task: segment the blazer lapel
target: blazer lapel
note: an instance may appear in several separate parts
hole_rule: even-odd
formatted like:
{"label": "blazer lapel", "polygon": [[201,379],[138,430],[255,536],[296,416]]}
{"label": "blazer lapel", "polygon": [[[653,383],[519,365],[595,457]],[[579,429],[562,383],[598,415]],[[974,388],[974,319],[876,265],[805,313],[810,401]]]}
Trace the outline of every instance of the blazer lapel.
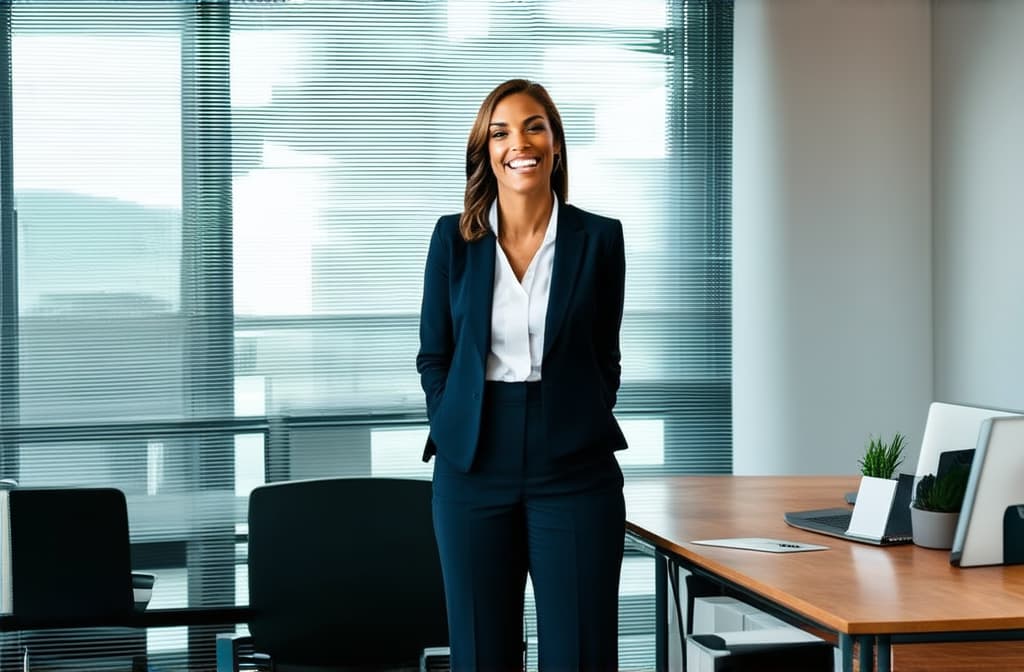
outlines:
{"label": "blazer lapel", "polygon": [[491,232],[486,237],[467,245],[467,266],[464,281],[469,284],[466,290],[469,299],[468,316],[472,331],[473,341],[481,355],[485,362],[489,347],[496,247],[496,238]]}
{"label": "blazer lapel", "polygon": [[551,283],[545,325],[545,332],[543,353],[546,357],[557,336],[569,306],[581,261],[586,236],[580,221],[578,211],[567,204],[560,204]]}

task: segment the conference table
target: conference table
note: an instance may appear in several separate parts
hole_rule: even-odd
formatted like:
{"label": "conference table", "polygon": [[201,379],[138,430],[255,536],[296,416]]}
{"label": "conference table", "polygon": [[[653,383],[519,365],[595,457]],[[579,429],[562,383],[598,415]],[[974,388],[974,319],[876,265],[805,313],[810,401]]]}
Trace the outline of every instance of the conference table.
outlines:
{"label": "conference table", "polygon": [[[891,642],[975,639],[1021,639],[1024,635],[1024,565],[959,568],[949,565],[949,552],[908,545],[880,547],[807,532],[785,525],[784,512],[844,506],[843,493],[858,489],[858,476],[660,476],[626,481],[627,535],[653,549],[656,559],[656,638],[658,670],[668,669],[668,575],[678,567],[715,582],[755,604],[808,628],[835,634],[844,672],[852,672],[855,644],[861,672],[873,670],[875,652],[879,671],[890,670]],[[694,540],[731,538],[762,537],[826,545],[829,550],[792,553],[771,553],[692,544]]]}

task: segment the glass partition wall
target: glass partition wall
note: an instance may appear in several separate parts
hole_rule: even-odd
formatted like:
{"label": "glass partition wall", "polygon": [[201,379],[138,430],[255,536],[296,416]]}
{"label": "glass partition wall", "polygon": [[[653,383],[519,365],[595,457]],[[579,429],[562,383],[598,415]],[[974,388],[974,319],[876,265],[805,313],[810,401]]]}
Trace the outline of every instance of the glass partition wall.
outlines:
{"label": "glass partition wall", "polygon": [[[632,447],[618,456],[628,479],[659,473],[730,472],[730,247],[731,3],[679,0],[614,3],[601,0],[185,1],[14,0],[3,4],[0,152],[0,474],[28,485],[114,485],[128,494],[135,565],[159,574],[151,609],[198,609],[245,605],[245,499],[254,486],[269,481],[327,475],[431,476],[419,458],[427,428],[415,363],[423,261],[436,217],[461,210],[466,137],[480,100],[500,80],[521,76],[544,82],[563,112],[570,169],[570,202],[623,219],[627,250],[627,289],[623,333],[623,385],[617,410]],[[653,660],[653,560],[629,551],[622,581],[622,667],[649,668]],[[226,623],[147,632],[150,656],[207,655],[213,632],[237,627]]]}

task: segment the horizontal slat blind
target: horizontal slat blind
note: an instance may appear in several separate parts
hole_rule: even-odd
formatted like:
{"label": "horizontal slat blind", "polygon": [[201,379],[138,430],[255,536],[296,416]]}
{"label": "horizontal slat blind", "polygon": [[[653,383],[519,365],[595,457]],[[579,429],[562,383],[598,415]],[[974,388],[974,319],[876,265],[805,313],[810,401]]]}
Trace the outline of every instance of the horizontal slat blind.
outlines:
{"label": "horizontal slat blind", "polygon": [[[619,456],[629,478],[656,472],[728,472],[730,458],[730,245],[731,3],[651,0],[622,3],[603,0],[326,0],[230,2],[16,0],[10,4],[13,166],[0,180],[13,181],[17,226],[1,243],[17,258],[16,313],[2,315],[19,337],[2,350],[19,375],[0,378],[5,417],[4,465],[25,484],[114,484],[128,492],[138,561],[160,574],[153,607],[217,606],[245,602],[244,545],[236,545],[249,489],[266,480],[334,474],[430,475],[418,459],[425,431],[422,394],[414,367],[423,267],[429,236],[437,216],[461,210],[466,138],[478,105],[491,87],[512,76],[538,79],[549,89],[564,117],[571,203],[623,220],[627,249],[627,291],[623,332],[623,386],[617,410],[633,447]],[[624,665],[642,666],[649,657],[649,559],[627,557],[623,615]],[[181,650],[184,631],[149,633],[150,652]]]}
{"label": "horizontal slat blind", "polygon": [[423,397],[413,368],[423,262],[431,228],[438,215],[461,210],[465,140],[478,103],[491,87],[510,76],[527,76],[544,82],[563,111],[572,202],[623,219],[627,242],[627,293],[623,335],[623,390],[619,411],[664,417],[669,425],[659,467],[710,472],[729,470],[729,115],[731,51],[705,32],[723,27],[720,3],[496,2],[442,2],[370,2],[240,3],[232,8],[232,146],[235,156],[234,210],[235,302],[238,342],[247,354],[243,373],[264,384],[260,410],[270,413],[355,409],[420,409]]}

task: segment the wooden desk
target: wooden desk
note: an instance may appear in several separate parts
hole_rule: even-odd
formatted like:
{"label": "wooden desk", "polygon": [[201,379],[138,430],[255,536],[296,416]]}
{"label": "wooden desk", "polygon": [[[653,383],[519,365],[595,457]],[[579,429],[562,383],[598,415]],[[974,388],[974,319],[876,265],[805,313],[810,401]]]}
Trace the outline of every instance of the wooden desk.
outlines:
{"label": "wooden desk", "polygon": [[[1018,639],[1024,626],[1024,565],[957,569],[949,564],[949,552],[913,546],[875,547],[798,530],[784,524],[783,513],[790,511],[842,506],[842,493],[857,489],[858,477],[761,477],[700,476],[633,479],[626,484],[627,532],[655,548],[658,565],[657,601],[659,668],[667,661],[667,602],[665,584],[668,560],[679,563],[683,568],[708,576],[813,625],[837,634],[844,671],[852,672],[853,642],[859,643],[861,672],[871,668],[873,647],[877,644],[879,670],[889,670],[891,636],[928,633],[938,641],[956,633],[999,634]],[[690,540],[733,537],[769,537],[827,545],[828,551],[776,554],[694,545]]]}

